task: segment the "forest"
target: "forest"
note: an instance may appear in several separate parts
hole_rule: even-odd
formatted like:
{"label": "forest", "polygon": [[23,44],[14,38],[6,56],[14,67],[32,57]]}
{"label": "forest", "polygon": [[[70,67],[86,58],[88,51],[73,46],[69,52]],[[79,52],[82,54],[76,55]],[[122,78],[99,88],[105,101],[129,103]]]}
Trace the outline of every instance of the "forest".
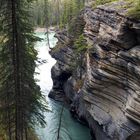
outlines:
{"label": "forest", "polygon": [[4,0],[0,0],[0,69],[1,73],[0,78],[0,138],[7,140],[29,140],[34,139],[34,126],[38,124],[42,126],[46,125],[44,118],[43,112],[47,112],[47,104],[44,97],[41,93],[40,88],[36,83],[37,79],[34,79],[35,69],[37,65],[36,61],[40,62],[37,56],[38,52],[34,49],[34,45],[36,41],[40,41],[42,39],[35,36],[34,32],[34,28],[37,27],[62,26],[69,22],[68,21],[80,11],[84,5],[84,1],[76,0],[64,0],[60,1],[56,0]]}
{"label": "forest", "polygon": [[64,25],[69,22],[72,18],[73,17],[77,15],[80,10],[84,7],[85,1],[86,0],[37,0],[32,3],[32,8],[30,10],[32,17],[32,22],[34,26],[43,26],[44,28],[45,24],[49,24],[45,26],[58,26],[62,28],[63,26]]}
{"label": "forest", "polygon": [[[125,0],[122,2],[129,2],[125,6],[120,4],[117,8],[128,10],[125,16],[130,17],[130,21],[124,26],[125,22],[128,18],[121,21],[124,15],[119,20],[123,23],[118,27],[122,27],[117,30],[118,26],[117,25],[113,25],[118,17],[114,18],[110,17],[107,21],[103,21],[104,19],[100,19],[101,16],[96,18],[102,12],[97,10],[96,13],[92,13],[98,6],[119,1],[117,0],[43,0],[0,0],[0,140],[39,140],[36,131],[36,126],[45,127],[47,124],[45,118],[45,113],[50,111],[45,97],[42,93],[41,88],[37,83],[40,79],[34,77],[39,74],[35,69],[45,62],[38,57],[38,52],[35,48],[36,42],[41,42],[43,39],[36,35],[34,29],[39,28],[46,28],[55,27],[55,29],[63,31],[72,29],[69,35],[64,37],[69,37],[73,35],[73,40],[68,43],[76,48],[71,55],[75,55],[75,58],[71,59],[75,67],[67,71],[67,66],[66,69],[58,79],[62,81],[58,84],[62,85],[61,91],[67,88],[63,89],[66,85],[62,83],[73,78],[77,84],[72,87],[73,91],[75,88],[76,95],[80,94],[79,91],[84,92],[87,87],[81,88],[87,84],[94,82],[96,86],[103,79],[108,78],[107,72],[111,72],[112,76],[115,72],[112,70],[106,70],[115,62],[112,60],[108,61],[108,54],[113,50],[112,57],[114,53],[118,53],[117,56],[122,55],[126,61],[131,58],[125,53],[123,54],[116,52],[121,50],[120,47],[127,46],[124,42],[127,41],[130,45],[129,39],[124,39],[126,34],[130,34],[135,35],[135,37],[132,42],[133,45],[139,45],[139,27],[138,25],[140,17],[140,1]],[[87,89],[86,93],[95,89],[95,97],[92,101],[85,97],[83,97],[87,108],[90,108],[90,106],[97,97],[97,100],[101,98],[102,94],[98,96],[97,94],[101,92],[100,88],[96,93],[97,87],[94,88],[94,85],[86,85],[93,89]],[[87,7],[92,10],[87,14],[88,17],[90,12],[93,14],[88,22],[83,19],[78,20],[78,15]],[[99,120],[96,125],[101,125],[100,128],[107,133],[107,127],[103,127],[103,122]],[[133,54],[138,58],[132,58],[130,62],[134,60],[133,65],[139,61],[138,52]],[[86,117],[84,118],[80,113],[78,120],[83,121],[87,123],[88,121]],[[59,39],[57,45],[61,48],[66,46],[68,44],[62,43]],[[114,41],[113,38],[106,40],[112,35],[120,34],[116,37],[120,39]],[[62,105],[60,112],[59,126],[61,124],[61,117],[64,109]],[[100,31],[102,31],[106,38],[105,39],[101,32],[94,43],[94,40]],[[66,64],[62,62],[57,70],[62,70],[61,67]],[[117,48],[111,50],[111,47],[119,44],[120,46]],[[88,112],[91,116],[95,113],[91,113],[92,109],[89,109],[84,115]],[[93,26],[95,28],[102,28],[98,31],[92,31]],[[89,33],[89,40],[87,41],[84,35]],[[106,75],[102,76],[100,68],[104,70]],[[84,74],[82,73],[91,71],[91,77],[87,77],[89,73]],[[114,69],[120,67],[122,61],[114,67]],[[96,23],[100,22],[95,27],[92,17],[93,16]],[[89,82],[83,80],[89,80],[93,75],[94,79]],[[121,51],[127,52],[130,48],[125,48]],[[60,127],[58,128],[58,136],[57,140],[60,140],[59,135]],[[85,28],[88,31],[84,33],[84,28],[86,25],[90,25]],[[90,60],[90,57],[98,59],[96,61]],[[113,14],[116,16],[111,10],[106,14]],[[103,45],[111,45],[106,49]],[[67,52],[69,56],[73,48],[70,48],[70,52]],[[92,68],[88,68],[92,64],[96,66]],[[79,71],[80,79],[76,78]],[[64,79],[70,76],[74,76],[70,79]],[[132,110],[126,112],[126,114],[132,113]],[[137,111],[133,111],[136,113],[131,119],[135,118]],[[109,15],[104,15],[105,19],[109,17]],[[137,25],[132,27],[133,21]],[[109,95],[105,95],[104,99],[108,98]],[[106,100],[111,100],[116,95],[112,95],[111,99]],[[133,121],[138,121],[139,116]],[[52,34],[47,32],[45,36]],[[97,115],[96,117],[94,121],[98,121]],[[91,124],[87,124],[87,128],[89,128]],[[54,79],[53,84],[58,80]],[[78,103],[83,99],[79,98]],[[99,44],[95,44],[101,40],[102,40]],[[105,44],[100,44],[105,40]],[[135,79],[131,78],[134,80],[129,84],[131,85]],[[116,84],[114,80],[111,84]],[[109,52],[104,53],[105,49]],[[117,86],[121,85],[122,80]],[[108,135],[114,135],[110,132]],[[76,68],[76,72],[72,70]],[[116,121],[112,120],[112,124]],[[114,133],[116,137],[116,129]],[[138,84],[138,81],[133,83]],[[91,133],[88,129],[88,134]],[[123,31],[126,30],[125,35]],[[60,61],[56,63],[59,65]],[[134,106],[139,106],[139,102],[138,104]],[[77,95],[74,99],[78,98]],[[135,102],[139,101],[138,98]],[[79,22],[76,25],[75,22]],[[66,50],[62,50],[64,53]],[[73,62],[74,60],[79,62]],[[73,140],[79,140],[78,138]],[[97,69],[93,68],[100,67]],[[110,118],[115,116],[112,115]],[[103,66],[108,64],[108,66]],[[121,66],[121,68],[126,66]],[[70,98],[70,102],[72,102]],[[77,108],[78,108],[81,104]]]}
{"label": "forest", "polygon": [[[64,28],[66,24],[68,24],[74,16],[75,18],[81,10],[83,8],[91,2],[93,3],[92,6],[95,7],[99,5],[104,4],[115,1],[118,1],[116,0],[95,0],[94,3],[93,0],[34,0],[30,9],[31,15],[32,15],[31,20],[31,21],[34,26],[38,26],[42,27],[47,26],[59,26],[59,28]],[[139,0],[131,1],[133,0],[123,0],[134,4],[135,5],[131,8],[130,9],[128,13],[131,15],[131,14],[136,17],[138,16],[139,18],[139,10],[140,4]],[[126,8],[129,8],[130,5],[127,5]]]}

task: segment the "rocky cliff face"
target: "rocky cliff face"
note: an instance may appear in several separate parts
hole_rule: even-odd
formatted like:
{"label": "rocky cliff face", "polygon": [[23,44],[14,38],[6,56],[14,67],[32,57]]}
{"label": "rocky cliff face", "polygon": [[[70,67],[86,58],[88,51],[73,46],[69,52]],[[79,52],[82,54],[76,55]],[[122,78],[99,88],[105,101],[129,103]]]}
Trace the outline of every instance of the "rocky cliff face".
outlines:
{"label": "rocky cliff face", "polygon": [[[113,3],[111,6],[109,5],[100,6],[93,10],[93,9],[89,7],[85,8],[84,14],[81,15],[79,24],[84,23],[84,28],[83,33],[87,41],[87,45],[90,46],[84,53],[75,54],[75,48],[72,42],[73,38],[67,35],[66,31],[61,32],[57,34],[58,42],[55,49],[54,48],[50,53],[57,61],[56,65],[52,69],[52,77],[54,84],[53,88],[49,96],[57,100],[69,100],[71,104],[71,110],[74,114],[80,118],[85,119],[88,123],[92,131],[92,135],[98,140],[124,140],[130,135],[136,131],[140,129],[140,21],[136,20],[126,17],[126,10],[123,5],[125,4],[121,2],[122,3]],[[79,60],[81,63],[77,63],[77,60]],[[120,6],[118,9],[118,5]]]}

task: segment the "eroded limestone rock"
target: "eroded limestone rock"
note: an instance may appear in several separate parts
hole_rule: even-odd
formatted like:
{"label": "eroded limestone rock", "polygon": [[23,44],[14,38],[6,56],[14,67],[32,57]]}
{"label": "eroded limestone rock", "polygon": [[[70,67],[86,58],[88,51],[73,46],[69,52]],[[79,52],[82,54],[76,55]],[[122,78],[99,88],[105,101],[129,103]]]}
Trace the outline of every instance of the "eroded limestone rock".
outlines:
{"label": "eroded limestone rock", "polygon": [[[75,112],[78,116],[86,119],[92,131],[97,140],[124,140],[130,135],[136,131],[140,129],[140,21],[135,20],[125,16],[126,12],[126,9],[112,9],[113,6],[107,5],[105,6],[100,6],[93,10],[92,8],[88,7],[86,8],[83,16],[85,24],[83,33],[87,41],[87,44],[91,46],[85,53],[83,56],[84,67],[76,65],[73,70],[72,65],[76,60],[76,55],[73,55],[75,51],[73,45],[68,45],[71,39],[67,36],[60,33],[58,39],[59,40],[58,44],[61,46],[59,50],[55,52],[53,50],[51,53],[54,58],[57,59],[57,64],[53,67],[52,72],[52,76],[54,83],[53,91],[55,88],[56,90],[61,89],[64,95],[71,100],[72,104],[72,108],[75,108]],[[81,80],[84,82],[80,85],[78,90],[75,89],[79,80],[78,74],[80,73],[80,68],[82,72],[82,76]],[[63,74],[64,72],[66,77],[62,80],[60,78]],[[113,3],[116,7],[117,7],[117,3]],[[55,97],[55,91],[54,94]]]}

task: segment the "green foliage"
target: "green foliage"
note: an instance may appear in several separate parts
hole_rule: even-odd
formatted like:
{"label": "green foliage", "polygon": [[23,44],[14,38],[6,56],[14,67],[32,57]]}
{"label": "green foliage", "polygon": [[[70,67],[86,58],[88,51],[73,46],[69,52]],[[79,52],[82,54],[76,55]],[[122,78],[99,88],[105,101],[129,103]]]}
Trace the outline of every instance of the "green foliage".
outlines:
{"label": "green foliage", "polygon": [[[87,47],[86,41],[82,33],[80,36],[79,34],[79,37],[75,40],[74,44],[75,48],[75,56],[73,61],[72,59],[73,64],[70,66],[72,66],[72,70],[78,67],[79,67],[80,71],[79,74],[80,72],[80,78],[81,80],[82,74],[81,68],[82,70],[81,66],[82,67],[84,62],[83,61],[83,56],[84,56],[88,46]],[[76,89],[78,89],[80,85],[81,82],[80,82],[76,85]]]}
{"label": "green foliage", "polygon": [[30,128],[28,131],[29,132],[28,135],[28,139],[31,140],[39,140],[38,136],[36,135],[35,130]]}
{"label": "green foliage", "polygon": [[82,15],[80,13],[79,15],[74,17],[74,19],[73,17],[70,23],[69,21],[68,28],[68,33],[75,38],[78,38],[83,32],[85,24],[85,22]]}
{"label": "green foliage", "polygon": [[93,7],[95,7],[99,5],[101,5],[115,1],[117,0],[95,0],[94,5],[93,3]]}
{"label": "green foliage", "polygon": [[[35,26],[41,26],[41,27],[46,25],[46,23],[50,26],[56,26],[56,25],[62,28],[69,22],[70,22],[73,17],[78,14],[80,10],[84,7],[84,0],[37,0],[32,4],[32,8],[30,10],[32,16],[31,21],[34,25]],[[44,12],[45,10],[45,14],[44,16]]]}
{"label": "green foliage", "polygon": [[6,133],[4,129],[3,128],[2,123],[0,126],[0,140],[7,140],[8,138],[6,135]]}
{"label": "green foliage", "polygon": [[32,0],[20,0],[20,2],[15,0],[7,1],[0,0],[0,28],[1,26],[0,33],[1,38],[0,47],[0,73],[1,71],[0,78],[0,123],[2,128],[6,134],[8,140],[17,140],[30,139],[28,134],[30,133],[29,129],[34,128],[35,124],[45,125],[44,117],[43,112],[47,110],[44,97],[41,93],[39,86],[35,82],[34,76],[37,58],[37,52],[34,48],[34,42],[41,40],[35,36],[34,31],[30,23],[29,18],[30,17],[29,12],[29,8]]}
{"label": "green foliage", "polygon": [[[124,8],[127,9],[128,12],[127,15],[137,19],[140,19],[140,0],[123,0],[127,3],[123,5],[123,7],[122,6],[118,8]],[[102,5],[108,3],[113,2],[117,1],[116,2],[120,0],[97,0],[93,3],[93,7],[95,8],[99,5]]]}
{"label": "green foliage", "polygon": [[[47,0],[36,0],[31,4],[32,6],[30,8],[30,12],[32,16],[31,15],[30,20],[35,27],[37,26],[44,27],[45,25],[46,18],[47,14],[46,10],[45,12],[46,8],[46,4],[45,6]],[[44,15],[44,11],[45,13],[46,15]]]}
{"label": "green foliage", "polygon": [[[128,15],[134,18],[140,19],[140,0],[134,0],[136,1],[132,0],[126,0],[129,2],[128,9]],[[132,6],[129,8],[130,2]]]}
{"label": "green foliage", "polygon": [[87,48],[86,40],[85,39],[83,35],[84,34],[80,35],[78,39],[77,38],[74,44],[76,48],[76,49],[78,52],[85,51]]}

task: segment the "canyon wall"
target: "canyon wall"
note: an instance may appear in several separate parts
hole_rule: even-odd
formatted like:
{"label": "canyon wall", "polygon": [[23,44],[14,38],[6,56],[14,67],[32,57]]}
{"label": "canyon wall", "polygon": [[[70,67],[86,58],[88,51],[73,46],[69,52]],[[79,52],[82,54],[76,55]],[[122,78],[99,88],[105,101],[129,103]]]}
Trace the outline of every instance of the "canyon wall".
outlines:
{"label": "canyon wall", "polygon": [[[74,28],[75,34],[70,34],[65,30],[56,34],[58,41],[56,47],[49,52],[58,62],[53,66],[52,70],[53,88],[49,95],[53,99],[61,101],[67,101],[71,106],[71,111],[74,116],[81,120],[86,120],[91,130],[92,137],[98,140],[124,140],[136,131],[140,130],[140,21],[126,16],[127,10],[124,2],[119,2],[96,7],[96,8],[86,7],[76,19]],[[82,33],[86,41],[87,46],[85,50],[80,52],[75,47],[74,42],[78,35],[76,34],[79,30],[79,28],[82,28]]]}

